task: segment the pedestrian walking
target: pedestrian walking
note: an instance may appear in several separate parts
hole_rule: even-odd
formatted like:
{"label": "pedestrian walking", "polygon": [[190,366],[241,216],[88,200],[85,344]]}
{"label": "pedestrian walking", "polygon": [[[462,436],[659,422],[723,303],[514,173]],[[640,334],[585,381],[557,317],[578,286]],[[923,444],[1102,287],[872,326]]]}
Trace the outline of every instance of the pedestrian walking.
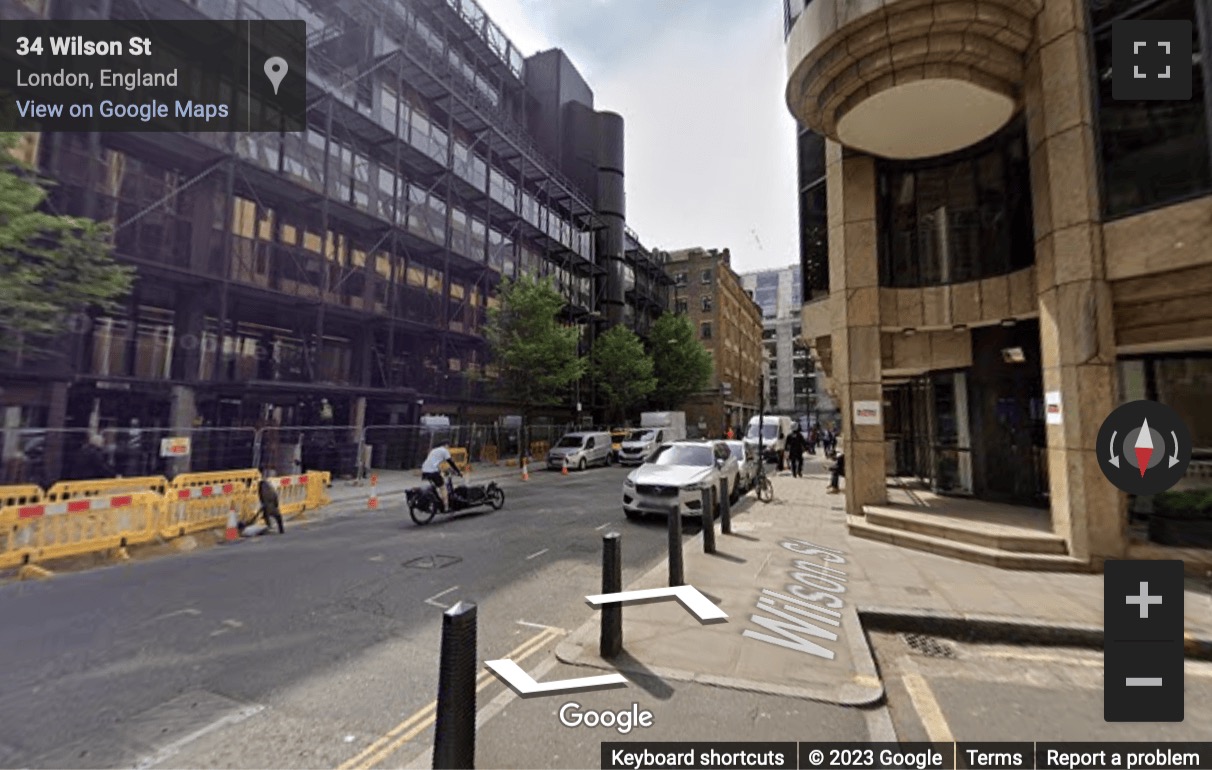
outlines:
{"label": "pedestrian walking", "polygon": [[279,534],[284,534],[284,523],[280,510],[278,494],[274,486],[269,480],[274,474],[273,470],[266,470],[262,471],[262,479],[259,485],[258,491],[263,516],[267,530],[271,527],[271,519],[276,522]]}
{"label": "pedestrian walking", "polygon": [[791,472],[793,477],[801,478],[803,474],[803,455],[806,445],[805,439],[801,431],[800,427],[796,425],[787,440],[786,446],[790,462]]}

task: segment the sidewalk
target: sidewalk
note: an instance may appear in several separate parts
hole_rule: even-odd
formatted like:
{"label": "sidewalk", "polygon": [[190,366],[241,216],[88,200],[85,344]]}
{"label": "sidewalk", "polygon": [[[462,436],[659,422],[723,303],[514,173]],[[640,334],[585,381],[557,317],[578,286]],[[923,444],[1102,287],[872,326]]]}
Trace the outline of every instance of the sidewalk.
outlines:
{"label": "sidewalk", "polygon": [[[689,613],[669,602],[624,606],[624,655],[614,662],[598,657],[599,624],[596,619],[576,631],[557,648],[557,657],[565,664],[805,698],[853,706],[875,703],[884,693],[862,629],[872,627],[1032,643],[1100,644],[1102,639],[1103,584],[1102,575],[1011,571],[849,536],[842,497],[827,495],[824,462],[809,457],[806,478],[774,477],[775,501],[767,506],[748,499],[735,511],[732,536],[717,535],[718,554],[703,554],[701,535],[685,545],[685,579],[719,605],[730,616],[725,624],[701,625]],[[1212,603],[1207,590],[1189,580],[1184,604],[1190,649],[1204,657],[1212,647]],[[641,577],[623,575],[627,590],[668,586],[666,562]]]}

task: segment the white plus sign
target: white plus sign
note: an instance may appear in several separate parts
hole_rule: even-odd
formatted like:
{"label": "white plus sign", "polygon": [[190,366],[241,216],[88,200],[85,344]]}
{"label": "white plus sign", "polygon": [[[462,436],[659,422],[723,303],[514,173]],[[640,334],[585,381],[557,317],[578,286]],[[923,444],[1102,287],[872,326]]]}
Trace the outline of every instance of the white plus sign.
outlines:
{"label": "white plus sign", "polygon": [[1139,606],[1140,613],[1139,617],[1142,619],[1147,619],[1149,615],[1149,605],[1155,604],[1162,605],[1162,598],[1160,595],[1152,596],[1148,594],[1148,582],[1140,582],[1140,595],[1136,596],[1127,596],[1126,604],[1135,604]]}

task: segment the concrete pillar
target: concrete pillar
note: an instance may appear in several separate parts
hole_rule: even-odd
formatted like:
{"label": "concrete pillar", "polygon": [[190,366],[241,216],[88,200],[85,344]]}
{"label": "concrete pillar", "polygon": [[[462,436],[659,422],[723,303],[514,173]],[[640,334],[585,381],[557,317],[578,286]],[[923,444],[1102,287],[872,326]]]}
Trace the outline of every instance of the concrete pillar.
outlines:
{"label": "concrete pillar", "polygon": [[1028,122],[1044,391],[1061,391],[1063,424],[1047,426],[1049,479],[1054,532],[1066,538],[1074,556],[1095,561],[1124,554],[1126,547],[1125,503],[1120,493],[1101,475],[1094,445],[1102,422],[1118,402],[1114,367],[1116,357],[1111,295],[1103,261],[1097,160],[1085,11],[1081,0],[1048,0],[1036,21],[1036,40],[1027,53],[1025,99]]}
{"label": "concrete pillar", "polygon": [[[171,435],[190,436],[197,412],[196,407],[196,395],[193,387],[185,386],[173,386],[170,410]],[[190,472],[190,456],[170,460],[166,469],[170,479],[180,474]],[[150,449],[158,456],[160,451],[158,439]]]}
{"label": "concrete pillar", "polygon": [[876,223],[876,171],[873,157],[856,155],[844,158],[840,146],[830,140],[826,150],[829,211],[830,294],[835,305],[832,326],[834,376],[844,422],[844,449],[846,460],[844,487],[847,513],[862,516],[864,505],[885,503],[887,499],[883,425],[855,425],[853,404],[857,401],[882,402],[880,325]]}

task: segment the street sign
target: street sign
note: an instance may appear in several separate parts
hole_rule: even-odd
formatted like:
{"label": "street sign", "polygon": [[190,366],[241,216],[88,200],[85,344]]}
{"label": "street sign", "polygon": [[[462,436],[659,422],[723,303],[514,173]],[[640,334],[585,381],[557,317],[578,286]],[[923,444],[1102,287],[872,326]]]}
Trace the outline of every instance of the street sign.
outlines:
{"label": "street sign", "polygon": [[190,437],[172,437],[161,440],[160,456],[165,458],[174,457],[185,457],[190,455]]}
{"label": "street sign", "polygon": [[878,401],[854,401],[854,421],[856,425],[881,425],[881,403]]}

